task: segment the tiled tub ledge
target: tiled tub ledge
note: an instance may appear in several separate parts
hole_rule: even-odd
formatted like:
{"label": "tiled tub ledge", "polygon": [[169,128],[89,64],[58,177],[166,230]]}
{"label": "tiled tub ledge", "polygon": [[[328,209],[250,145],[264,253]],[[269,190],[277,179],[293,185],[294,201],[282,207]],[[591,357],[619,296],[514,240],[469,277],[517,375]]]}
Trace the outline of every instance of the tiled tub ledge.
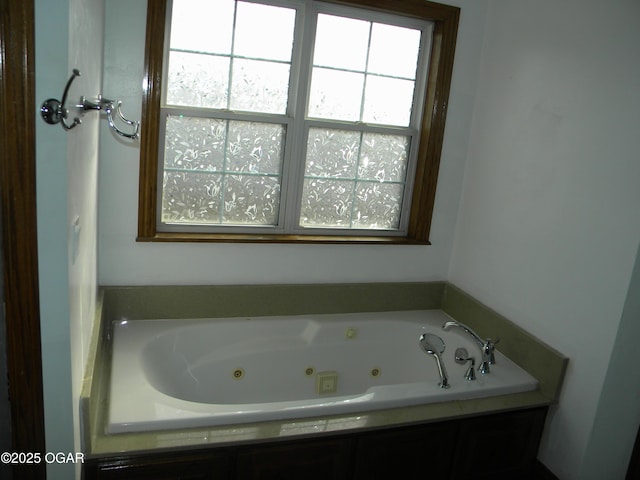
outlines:
{"label": "tiled tub ledge", "polygon": [[[557,401],[568,359],[518,326],[475,300],[453,285],[443,282],[411,283],[221,286],[104,287],[100,291],[89,358],[81,396],[81,408],[84,452],[90,457],[103,457],[122,453],[205,447],[260,442],[297,437],[314,436],[431,422],[550,405]],[[440,310],[473,329],[481,336],[502,339],[496,348],[539,381],[539,389],[532,391],[474,399],[453,401],[337,415],[210,427],[111,434],[106,434],[111,361],[112,321],[119,320],[205,318],[399,311],[404,310]],[[433,361],[425,356],[425,370],[434,366]]]}

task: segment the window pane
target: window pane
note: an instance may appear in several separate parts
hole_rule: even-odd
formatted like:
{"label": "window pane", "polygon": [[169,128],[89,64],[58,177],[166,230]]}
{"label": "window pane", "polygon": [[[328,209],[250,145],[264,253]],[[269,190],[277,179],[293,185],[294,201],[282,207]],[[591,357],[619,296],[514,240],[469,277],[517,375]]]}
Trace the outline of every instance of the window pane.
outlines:
{"label": "window pane", "polygon": [[289,83],[289,74],[290,68],[288,64],[284,64],[253,60],[233,59],[233,76],[230,109],[268,113],[286,113]]}
{"label": "window pane", "polygon": [[166,223],[219,223],[220,213],[222,176],[218,174],[207,174],[199,172],[185,172],[165,171],[163,185],[162,221]]}
{"label": "window pane", "polygon": [[164,169],[162,222],[170,223],[266,225],[276,225],[278,221],[283,150],[285,135],[285,125],[174,116],[169,115],[167,119]]}
{"label": "window pane", "polygon": [[234,8],[234,0],[174,0],[172,10],[170,48],[212,53],[229,54],[231,50]]}
{"label": "window pane", "polygon": [[304,179],[301,210],[300,225],[306,227],[341,228],[349,228],[351,224],[351,212],[352,204],[353,182],[328,179],[314,179]]}
{"label": "window pane", "polygon": [[352,121],[359,121],[360,115],[364,75],[362,74],[318,68],[313,69],[308,112],[310,117]]}
{"label": "window pane", "polygon": [[308,139],[300,219],[300,226],[319,228],[351,228],[393,230],[399,227],[406,175],[410,137],[406,136],[342,130],[310,128]]}
{"label": "window pane", "polygon": [[358,173],[358,178],[383,182],[405,182],[410,144],[410,137],[405,136],[364,133],[361,148],[361,152]]}
{"label": "window pane", "polygon": [[355,202],[353,216],[353,228],[382,229],[397,229],[399,224],[404,187],[402,184],[389,184],[365,182],[358,182],[355,194]]}
{"label": "window pane", "polygon": [[226,138],[226,122],[222,120],[171,115],[167,117],[165,137],[165,168],[196,170],[221,171],[223,167]]}
{"label": "window pane", "polygon": [[313,65],[361,71],[365,71],[369,36],[370,22],[321,14],[318,16]]}
{"label": "window pane", "polygon": [[363,118],[363,122],[400,126],[409,126],[413,101],[414,83],[413,81],[368,75],[365,96]]}
{"label": "window pane", "polygon": [[284,143],[285,129],[283,125],[277,124],[247,122],[237,121],[230,121],[227,148],[227,171],[232,172],[271,174],[279,175],[282,168],[282,160]]}
{"label": "window pane", "polygon": [[287,62],[291,60],[295,19],[295,10],[284,8],[250,3],[238,2],[234,48],[234,55],[264,59],[278,60]]}
{"label": "window pane", "polygon": [[225,197],[222,223],[228,224],[255,225],[277,225],[280,189],[279,177],[243,175],[228,175],[225,179]]}
{"label": "window pane", "polygon": [[229,58],[216,56],[176,52],[171,52],[169,62],[167,98],[167,104],[211,108],[226,108],[228,87]]}
{"label": "window pane", "polygon": [[421,32],[418,30],[382,24],[374,23],[372,27],[371,42],[368,66],[369,72],[411,79],[415,79],[420,44]]}
{"label": "window pane", "polygon": [[305,176],[344,178],[355,178],[358,161],[358,155],[361,132],[311,128],[309,134],[307,156],[305,168]]}

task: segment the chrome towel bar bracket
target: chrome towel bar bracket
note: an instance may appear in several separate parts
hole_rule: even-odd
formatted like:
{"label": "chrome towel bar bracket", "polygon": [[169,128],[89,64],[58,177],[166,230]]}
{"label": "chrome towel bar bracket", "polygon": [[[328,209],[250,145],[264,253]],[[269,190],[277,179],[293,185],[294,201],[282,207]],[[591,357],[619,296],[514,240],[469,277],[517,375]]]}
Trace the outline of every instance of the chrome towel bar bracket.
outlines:
{"label": "chrome towel bar bracket", "polygon": [[[127,138],[137,140],[139,136],[140,122],[127,119],[121,112],[121,100],[110,100],[99,95],[95,101],[87,100],[84,96],[80,98],[80,103],[71,107],[76,109],[81,117],[86,111],[93,110],[102,111],[106,112],[109,127],[118,135]],[[40,112],[43,119],[46,123],[54,125],[60,123],[64,130],[69,130],[82,123],[80,117],[75,117],[69,124],[69,109],[66,105],[67,98],[70,87],[76,77],[80,76],[79,70],[73,69],[72,75],[67,82],[63,94],[61,101],[51,98],[44,101],[41,107]],[[114,113],[117,115],[118,121],[127,125],[130,132],[120,129],[114,120]]]}

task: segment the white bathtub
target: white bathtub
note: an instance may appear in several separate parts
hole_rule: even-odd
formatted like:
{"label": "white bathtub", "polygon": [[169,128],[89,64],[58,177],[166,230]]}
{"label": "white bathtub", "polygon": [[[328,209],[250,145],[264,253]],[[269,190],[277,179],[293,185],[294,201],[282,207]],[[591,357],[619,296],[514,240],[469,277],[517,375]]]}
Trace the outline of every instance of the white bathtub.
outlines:
{"label": "white bathtub", "polygon": [[[150,320],[120,321],[114,325],[113,356],[107,433],[114,433],[237,424],[250,422],[332,415],[536,390],[538,381],[498,352],[490,374],[477,376],[476,381],[466,381],[464,376],[467,366],[454,363],[454,350],[464,346],[480,364],[480,350],[461,329],[443,330],[441,325],[451,318],[439,310],[424,311],[193,320]],[[440,388],[436,362],[419,347],[419,336],[425,332],[436,333],[446,342],[443,357],[451,385],[449,389]]]}

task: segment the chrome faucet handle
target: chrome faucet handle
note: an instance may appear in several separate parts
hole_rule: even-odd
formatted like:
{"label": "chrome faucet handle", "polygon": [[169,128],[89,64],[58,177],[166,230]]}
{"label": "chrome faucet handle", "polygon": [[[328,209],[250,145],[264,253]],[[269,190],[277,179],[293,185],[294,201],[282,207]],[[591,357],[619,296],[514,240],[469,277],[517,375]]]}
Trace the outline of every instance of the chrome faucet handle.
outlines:
{"label": "chrome faucet handle", "polygon": [[482,374],[490,374],[490,365],[495,364],[495,346],[500,340],[499,338],[493,341],[488,337],[482,347],[482,361],[480,366],[477,370]]}
{"label": "chrome faucet handle", "polygon": [[500,342],[500,338],[496,338],[494,342],[491,338],[487,338],[483,347],[483,356],[486,360],[491,365],[495,364],[495,345]]}
{"label": "chrome faucet handle", "polygon": [[456,349],[455,354],[455,362],[462,365],[469,361],[471,362],[469,369],[466,372],[464,376],[465,380],[471,381],[476,380],[475,369],[475,358],[469,356],[468,351],[464,348],[461,347]]}

